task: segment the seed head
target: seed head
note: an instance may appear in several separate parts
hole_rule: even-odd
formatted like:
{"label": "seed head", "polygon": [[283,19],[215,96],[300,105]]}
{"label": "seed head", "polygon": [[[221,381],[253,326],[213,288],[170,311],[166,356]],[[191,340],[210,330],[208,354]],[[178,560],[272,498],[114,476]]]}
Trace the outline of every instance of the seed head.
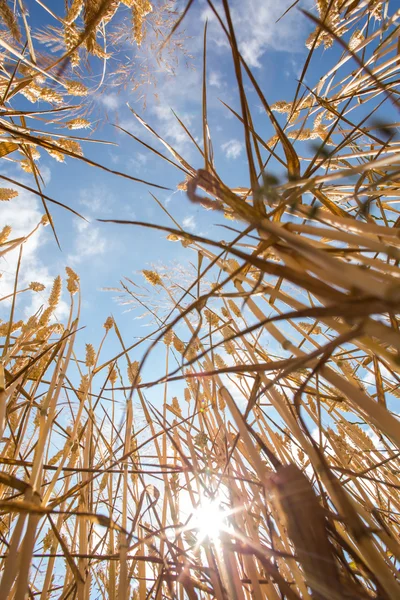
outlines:
{"label": "seed head", "polygon": [[349,41],[349,49],[353,51],[365,40],[363,33],[359,30],[358,29],[353,32]]}
{"label": "seed head", "polygon": [[241,317],[241,312],[233,300],[229,299],[228,302],[229,307],[232,312],[237,318]]}
{"label": "seed head", "polygon": [[75,140],[73,140],[68,138],[64,138],[59,140],[58,141],[58,145],[63,149],[67,151],[75,154],[79,156],[83,156],[83,151],[79,143]]}
{"label": "seed head", "polygon": [[183,354],[185,347],[184,343],[174,334],[173,343],[174,347],[179,353]]}
{"label": "seed head", "polygon": [[143,270],[142,272],[145,278],[150,284],[154,286],[158,285],[162,285],[162,280],[160,276],[159,276],[157,272],[150,270]]}
{"label": "seed head", "polygon": [[112,385],[114,385],[117,379],[117,372],[114,366],[110,365],[109,369],[110,373],[109,375],[109,379]]}
{"label": "seed head", "polygon": [[86,355],[85,362],[86,366],[90,368],[90,367],[94,366],[96,358],[96,354],[94,348],[92,344],[86,344]]}
{"label": "seed head", "polygon": [[0,188],[0,201],[8,201],[17,196],[18,196],[18,192],[15,190],[8,188]]}
{"label": "seed head", "polygon": [[39,322],[39,326],[42,327],[46,327],[48,324],[50,320],[52,314],[54,310],[54,306],[48,306],[43,312],[40,317]]}
{"label": "seed head", "polygon": [[103,326],[106,330],[107,331],[108,331],[113,327],[114,323],[114,321],[112,317],[110,315],[106,320]]}
{"label": "seed head", "polygon": [[69,95],[78,96],[87,96],[89,92],[88,88],[80,82],[78,81],[74,81],[70,80],[72,81],[66,81],[65,83],[67,91]]}
{"label": "seed head", "polygon": [[225,408],[226,406],[226,403],[224,397],[221,393],[218,393],[218,407],[222,412]]}
{"label": "seed head", "polygon": [[283,101],[279,101],[271,105],[271,110],[280,113],[290,113],[292,109],[292,103],[290,103]]}
{"label": "seed head", "polygon": [[204,312],[204,315],[206,319],[207,323],[208,323],[213,327],[218,327],[219,323],[219,318],[216,314],[212,312],[208,309],[207,308]]}
{"label": "seed head", "polygon": [[173,397],[172,402],[172,407],[175,413],[176,412],[180,417],[182,413],[179,402],[177,397]]}
{"label": "seed head", "polygon": [[55,308],[58,304],[60,300],[61,294],[61,289],[62,281],[60,276],[57,276],[54,280],[51,292],[48,300],[49,306]]}
{"label": "seed head", "polygon": [[79,400],[81,401],[85,398],[89,388],[89,376],[87,375],[83,375],[77,392]]}
{"label": "seed head", "polygon": [[218,369],[223,369],[227,367],[227,365],[223,359],[220,355],[215,353],[214,356],[214,360],[216,365]]}
{"label": "seed head", "polygon": [[170,329],[164,336],[164,341],[165,345],[169,347],[173,342],[174,337],[174,333],[172,329]]}
{"label": "seed head", "polygon": [[89,128],[91,124],[88,120],[81,118],[77,118],[66,122],[66,125],[68,129],[72,130],[85,129]]}
{"label": "seed head", "polygon": [[208,437],[204,432],[200,432],[195,436],[194,441],[195,445],[200,446],[198,447],[203,448],[207,445],[208,441]]}
{"label": "seed head", "polygon": [[73,296],[79,289],[79,283],[80,279],[78,275],[71,268],[67,266],[65,269],[66,272],[68,277],[67,282],[67,289]]}
{"label": "seed head", "polygon": [[43,539],[43,551],[46,552],[50,550],[52,546],[54,539],[54,534],[51,528],[47,531],[47,532]]}
{"label": "seed head", "polygon": [[6,242],[12,230],[10,226],[6,225],[7,226],[4,226],[0,232],[0,244],[2,244]]}
{"label": "seed head", "polygon": [[43,283],[33,281],[33,282],[30,283],[29,288],[30,289],[35,292],[39,292],[44,290],[45,289],[45,285],[41,284]]}
{"label": "seed head", "polygon": [[63,103],[63,99],[61,95],[53,89],[48,87],[45,87],[41,88],[40,98],[45,101],[51,103],[57,104],[61,104]]}
{"label": "seed head", "polygon": [[141,380],[141,376],[137,377],[138,372],[139,368],[139,362],[137,361],[133,361],[128,367],[127,373],[130,382],[133,386],[133,384],[136,378],[136,384],[140,384]]}

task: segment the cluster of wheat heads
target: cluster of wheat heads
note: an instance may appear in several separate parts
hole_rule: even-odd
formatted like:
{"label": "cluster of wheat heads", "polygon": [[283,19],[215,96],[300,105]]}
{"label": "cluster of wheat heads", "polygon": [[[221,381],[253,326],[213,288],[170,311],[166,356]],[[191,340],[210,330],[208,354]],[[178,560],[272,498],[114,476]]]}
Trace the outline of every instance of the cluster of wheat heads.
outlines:
{"label": "cluster of wheat heads", "polygon": [[[128,82],[134,91],[151,77],[145,62],[133,60],[143,45],[143,51],[158,55],[160,66],[178,58],[177,46],[182,51],[181,40],[171,38],[168,44],[164,44],[164,31],[169,30],[176,16],[170,0],[151,3],[147,0],[73,0],[58,7],[38,0],[30,7],[22,0],[15,2],[1,0],[0,5],[0,157],[3,167],[0,177],[0,201],[11,200],[22,186],[39,196],[52,227],[50,204],[61,204],[46,194],[40,168],[41,154],[63,163],[67,157],[79,159],[113,173],[135,180],[127,174],[118,173],[84,156],[82,143],[101,143],[91,135],[99,119],[100,95],[118,84],[119,92]],[[8,172],[15,166],[32,176],[33,186],[26,186],[26,180]],[[129,40],[134,46],[132,61],[121,61],[121,53],[125,54]]]}
{"label": "cluster of wheat heads", "polygon": [[[397,405],[399,393],[399,272],[397,124],[398,34],[400,17],[395,3],[351,0],[318,2],[319,17],[309,16],[316,29],[307,42],[309,52],[294,99],[270,105],[238,50],[227,0],[220,15],[209,1],[230,43],[242,110],[233,113],[243,124],[250,184],[233,190],[220,179],[214,162],[207,110],[206,55],[204,51],[203,119],[204,140],[201,148],[182,121],[183,128],[196,145],[205,168],[197,170],[164,141],[185,178],[188,199],[228,217],[224,241],[194,235],[174,227],[157,226],[197,258],[197,269],[188,281],[170,269],[142,271],[150,295],[124,279],[123,292],[133,304],[145,306],[155,325],[147,340],[125,341],[114,320],[105,322],[105,336],[114,336],[122,350],[110,361],[88,343],[85,357],[77,358],[72,347],[79,333],[79,280],[71,270],[66,273],[72,311],[64,328],[52,320],[62,282],[58,278],[42,311],[25,322],[14,322],[15,307],[22,294],[43,292],[37,282],[20,291],[16,275],[9,320],[2,325],[1,437],[1,598],[79,598],[202,599],[399,598],[400,430]],[[341,51],[335,66],[313,87],[304,81],[313,55],[321,44]],[[246,93],[247,84],[252,85],[277,135],[267,143],[255,127]],[[150,380],[145,367],[165,350],[165,376]],[[11,232],[2,230],[1,252],[18,249],[23,240],[4,239]],[[131,359],[147,344],[141,362]],[[154,400],[162,389],[162,406]]]}
{"label": "cluster of wheat heads", "polygon": [[[70,297],[70,311],[66,324],[61,324],[55,316],[64,285],[60,276],[56,277],[48,297],[44,296],[44,285],[34,281],[25,289],[19,289],[18,278],[25,239],[13,239],[9,228],[1,232],[1,257],[16,250],[20,254],[13,293],[1,299],[9,308],[9,320],[0,324],[2,359],[0,366],[1,494],[0,506],[1,568],[0,598],[91,598],[100,595],[111,598],[130,598],[137,577],[145,581],[144,561],[152,560],[146,556],[146,535],[142,519],[133,516],[156,493],[143,478],[148,469],[140,464],[139,447],[132,412],[132,403],[127,395],[121,408],[121,397],[114,394],[116,384],[128,386],[135,377],[139,363],[130,361],[117,325],[110,316],[104,324],[104,336],[98,349],[87,343],[84,360],[78,360],[74,350],[75,337],[79,334],[80,284],[78,274],[66,267],[65,291]],[[106,339],[114,331],[127,363],[123,372],[116,359],[99,366],[101,350]],[[21,295],[43,294],[43,307],[25,321],[14,319]],[[152,469],[156,476],[163,472],[157,465]],[[147,454],[150,441],[142,440]],[[38,228],[49,222],[45,216]],[[120,424],[122,412],[125,420]]]}

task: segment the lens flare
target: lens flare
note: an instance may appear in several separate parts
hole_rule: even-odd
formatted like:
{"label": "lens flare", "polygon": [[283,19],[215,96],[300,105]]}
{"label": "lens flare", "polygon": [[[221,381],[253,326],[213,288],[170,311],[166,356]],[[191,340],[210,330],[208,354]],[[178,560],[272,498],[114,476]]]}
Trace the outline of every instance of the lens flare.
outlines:
{"label": "lens flare", "polygon": [[220,501],[203,498],[201,502],[194,512],[191,524],[197,531],[197,536],[198,542],[204,541],[206,539],[214,540],[218,538],[221,531],[226,525],[226,513],[221,507]]}

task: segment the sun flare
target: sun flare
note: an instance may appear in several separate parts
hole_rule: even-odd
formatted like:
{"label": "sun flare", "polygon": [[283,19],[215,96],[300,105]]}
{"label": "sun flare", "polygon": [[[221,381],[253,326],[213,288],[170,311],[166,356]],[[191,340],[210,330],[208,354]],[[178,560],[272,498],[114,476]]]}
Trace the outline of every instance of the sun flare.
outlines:
{"label": "sun flare", "polygon": [[197,538],[199,543],[207,539],[214,540],[218,538],[221,532],[226,526],[226,519],[227,513],[222,508],[219,500],[203,498],[201,502],[194,512],[191,525],[197,530]]}

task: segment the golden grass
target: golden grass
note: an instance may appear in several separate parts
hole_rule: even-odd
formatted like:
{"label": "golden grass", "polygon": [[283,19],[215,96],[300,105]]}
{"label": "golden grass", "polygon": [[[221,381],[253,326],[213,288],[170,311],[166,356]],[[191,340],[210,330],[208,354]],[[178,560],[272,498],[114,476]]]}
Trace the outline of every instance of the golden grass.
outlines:
{"label": "golden grass", "polygon": [[[294,100],[270,105],[238,50],[228,2],[223,0],[224,20],[209,0],[230,42],[242,113],[233,112],[243,124],[250,186],[232,189],[220,179],[214,163],[207,111],[205,32],[203,103],[203,169],[197,170],[161,139],[184,175],[189,200],[227,215],[227,242],[198,236],[177,227],[133,222],[116,222],[163,230],[171,241],[179,241],[198,261],[194,272],[180,277],[171,270],[144,270],[140,293],[127,279],[121,283],[126,299],[144,307],[155,320],[150,335],[132,343],[124,338],[115,319],[107,319],[99,348],[87,343],[85,357],[75,356],[74,343],[79,331],[80,303],[79,276],[68,268],[66,286],[70,296],[70,315],[63,327],[53,319],[62,286],[57,277],[43,311],[24,322],[15,322],[15,307],[21,294],[41,292],[39,281],[20,291],[16,274],[8,321],[0,324],[2,340],[0,375],[1,598],[50,598],[229,599],[370,598],[399,598],[400,429],[396,405],[399,395],[399,285],[398,148],[396,114],[398,107],[398,12],[389,11],[389,2],[318,1],[319,17]],[[313,53],[318,45],[342,45],[343,52],[336,65],[311,90],[303,82]],[[276,133],[269,143],[255,130],[244,83],[248,77]],[[211,523],[215,517],[213,500],[224,512],[220,534],[201,536],[203,525],[196,520],[196,508],[204,504]],[[165,372],[150,379],[143,367],[152,363],[155,347],[165,352]],[[2,229],[0,254],[20,250],[20,264],[24,239],[13,240],[10,230]],[[102,357],[110,336],[121,349],[112,359]],[[150,401],[150,389],[162,389],[162,404]],[[279,182],[273,171],[278,162],[287,173]],[[171,398],[170,382],[180,382],[180,393]],[[138,121],[160,138],[137,114]]]}

